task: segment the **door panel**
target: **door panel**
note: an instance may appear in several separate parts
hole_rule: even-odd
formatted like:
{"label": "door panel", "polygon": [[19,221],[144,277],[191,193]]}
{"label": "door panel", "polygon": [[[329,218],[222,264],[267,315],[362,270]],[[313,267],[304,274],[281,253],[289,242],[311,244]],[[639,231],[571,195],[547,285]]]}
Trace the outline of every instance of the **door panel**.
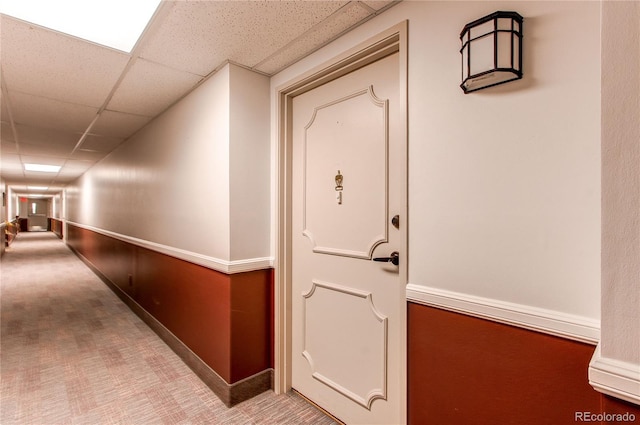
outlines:
{"label": "door panel", "polygon": [[[406,141],[402,138],[399,98],[399,57],[396,53],[293,98],[292,200],[292,387],[346,423],[386,424],[403,422],[404,369],[405,283],[400,280],[405,266],[406,226],[390,227],[390,216],[406,217]],[[375,257],[387,257],[394,251],[400,252],[400,266],[370,261]]]}
{"label": "door panel", "polygon": [[[303,233],[311,242],[314,252],[371,259],[374,248],[379,244],[387,241],[387,138],[387,102],[376,98],[372,86],[315,108],[310,122],[305,126],[303,175],[304,183],[302,198],[303,206]],[[349,119],[351,111],[358,111],[358,119]],[[335,183],[340,178],[340,184]]]}
{"label": "door panel", "polygon": [[[327,282],[313,281],[310,292],[303,295],[303,355],[309,364],[313,377],[338,392],[369,410],[376,398],[386,399],[387,391],[386,382],[388,318],[377,310],[373,302],[371,293]],[[334,308],[338,304],[342,308]]]}

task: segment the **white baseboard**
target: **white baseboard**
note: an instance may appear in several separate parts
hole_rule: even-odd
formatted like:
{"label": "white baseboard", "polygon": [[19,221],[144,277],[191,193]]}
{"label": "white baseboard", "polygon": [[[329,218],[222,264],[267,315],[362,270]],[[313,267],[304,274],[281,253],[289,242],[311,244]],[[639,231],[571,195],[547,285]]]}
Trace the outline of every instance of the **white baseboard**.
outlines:
{"label": "white baseboard", "polygon": [[507,302],[418,285],[409,283],[406,292],[408,301],[414,302],[461,313],[510,325],[524,328],[595,345],[600,339],[600,321],[575,315],[513,303]]}
{"label": "white baseboard", "polygon": [[86,225],[68,221],[65,223],[88,230],[157,252],[164,254],[218,271],[229,274],[260,270],[273,267],[273,258],[269,257],[256,258],[237,260],[225,260],[153,242]]}
{"label": "white baseboard", "polygon": [[589,382],[593,388],[600,392],[635,404],[640,405],[640,365],[630,363],[608,358],[602,356],[601,351],[600,344],[598,344],[589,366]]}

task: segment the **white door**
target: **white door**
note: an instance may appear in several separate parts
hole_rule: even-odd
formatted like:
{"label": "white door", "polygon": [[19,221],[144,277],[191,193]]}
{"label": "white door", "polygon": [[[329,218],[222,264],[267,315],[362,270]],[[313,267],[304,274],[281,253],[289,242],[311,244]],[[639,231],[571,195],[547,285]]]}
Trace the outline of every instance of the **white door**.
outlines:
{"label": "white door", "polygon": [[[399,54],[395,53],[298,96],[293,99],[292,238],[292,387],[347,424],[394,424],[404,422],[405,352],[406,303],[405,298],[406,260],[406,153],[399,93]],[[374,258],[391,258],[396,251],[400,263],[373,261]]]}

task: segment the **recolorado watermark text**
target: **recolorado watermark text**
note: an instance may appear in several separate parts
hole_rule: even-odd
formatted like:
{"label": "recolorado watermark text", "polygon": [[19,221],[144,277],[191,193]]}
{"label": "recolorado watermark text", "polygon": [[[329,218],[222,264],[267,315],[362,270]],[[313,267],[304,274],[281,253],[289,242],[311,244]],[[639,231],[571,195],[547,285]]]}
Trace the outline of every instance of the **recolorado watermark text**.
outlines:
{"label": "recolorado watermark text", "polygon": [[585,411],[581,411],[579,412],[575,412],[574,421],[579,422],[635,422],[636,418],[635,414],[629,412],[623,413],[596,413]]}

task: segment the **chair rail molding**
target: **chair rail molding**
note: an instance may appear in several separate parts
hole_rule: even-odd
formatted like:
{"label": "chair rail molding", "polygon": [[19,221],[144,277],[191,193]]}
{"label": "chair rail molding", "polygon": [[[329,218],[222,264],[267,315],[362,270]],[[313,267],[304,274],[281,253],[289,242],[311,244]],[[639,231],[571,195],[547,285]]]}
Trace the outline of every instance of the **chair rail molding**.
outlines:
{"label": "chair rail molding", "polygon": [[98,228],[91,226],[73,222],[67,220],[66,223],[70,225],[95,232],[125,242],[180,259],[227,274],[232,274],[244,272],[260,270],[273,267],[273,257],[254,258],[238,260],[226,260],[213,257],[141,239]]}
{"label": "chair rail molding", "polygon": [[573,315],[561,312],[514,303],[492,299],[409,283],[406,290],[407,300],[410,301],[472,316],[514,326],[594,345],[600,341],[600,321],[581,316]]}

